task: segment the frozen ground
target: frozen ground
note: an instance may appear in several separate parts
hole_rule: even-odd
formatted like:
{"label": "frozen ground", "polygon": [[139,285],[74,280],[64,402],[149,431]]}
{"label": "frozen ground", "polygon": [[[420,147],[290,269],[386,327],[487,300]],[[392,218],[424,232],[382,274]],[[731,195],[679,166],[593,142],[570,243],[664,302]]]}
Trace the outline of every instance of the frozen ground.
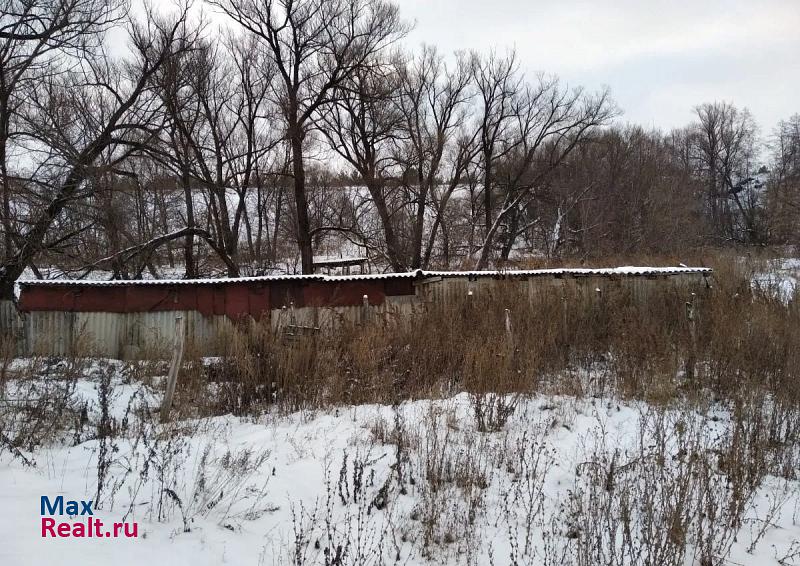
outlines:
{"label": "frozen ground", "polygon": [[[493,397],[483,407],[485,431],[477,431],[476,400],[465,394],[444,400],[406,402],[399,406],[364,406],[244,418],[228,416],[158,425],[143,415],[159,401],[159,395],[125,376],[119,364],[99,365],[79,380],[72,396],[86,411],[79,433],[23,454],[36,462],[31,467],[5,449],[0,456],[0,565],[74,564],[128,566],[157,563],[183,565],[372,564],[525,565],[584,563],[667,564],[656,548],[677,548],[684,564],[700,563],[700,546],[713,547],[714,564],[800,565],[800,504],[797,480],[768,475],[752,494],[740,497],[744,508],[737,528],[723,528],[731,507],[737,504],[731,480],[719,468],[697,466],[705,454],[723,454],[731,441],[728,413],[713,406],[701,413],[605,399],[536,396],[517,399],[509,421],[491,417],[512,401]],[[138,521],[138,539],[42,539],[39,508],[41,495],[95,500],[95,516],[105,521]],[[36,393],[13,380],[7,384],[6,399]],[[704,518],[679,520],[681,509],[702,504]],[[112,423],[117,430],[97,439],[100,423]],[[102,392],[109,393],[105,422],[99,399]],[[97,498],[99,461],[107,463]]]}

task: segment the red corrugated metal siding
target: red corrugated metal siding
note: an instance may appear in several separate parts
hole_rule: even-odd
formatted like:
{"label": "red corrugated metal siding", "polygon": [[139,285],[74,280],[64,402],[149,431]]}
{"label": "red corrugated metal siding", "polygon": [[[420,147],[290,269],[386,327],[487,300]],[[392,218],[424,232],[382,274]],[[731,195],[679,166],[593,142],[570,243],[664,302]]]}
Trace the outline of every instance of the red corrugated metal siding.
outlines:
{"label": "red corrugated metal siding", "polygon": [[225,291],[225,313],[228,318],[232,320],[238,320],[249,313],[249,291],[246,285],[237,284],[226,286]]}
{"label": "red corrugated metal siding", "polygon": [[332,283],[311,282],[303,288],[303,306],[330,306],[334,307],[349,306],[357,306],[362,304],[364,295],[368,296],[369,304],[374,305],[384,304],[385,296],[383,281],[348,281]]}
{"label": "red corrugated metal siding", "polygon": [[195,294],[196,298],[198,312],[199,312],[205,316],[210,316],[215,314],[214,303],[214,287],[208,286],[197,286]]}
{"label": "red corrugated metal siding", "polygon": [[48,310],[64,310],[69,311],[73,310],[73,291],[67,288],[49,287],[25,287],[22,291],[19,301],[19,308],[23,311]]}
{"label": "red corrugated metal siding", "polygon": [[288,307],[292,302],[296,308],[304,306],[303,302],[304,298],[303,290],[304,282],[280,281],[270,283],[270,305],[272,309],[282,308],[284,306]]}
{"label": "red corrugated metal siding", "polygon": [[384,280],[384,288],[386,296],[399,296],[414,295],[415,291],[414,280],[407,278],[389,279]]}
{"label": "red corrugated metal siding", "polygon": [[[140,288],[128,286],[121,289],[125,292],[122,301],[118,304],[105,305],[105,308],[89,309],[82,308],[78,310],[93,310],[109,312],[147,312],[157,310],[193,310],[196,302],[184,293],[174,288]],[[86,289],[83,291],[94,291],[94,289]]]}
{"label": "red corrugated metal siding", "polygon": [[362,304],[363,296],[367,295],[371,305],[382,305],[387,295],[414,294],[412,280],[358,280],[329,282],[305,281],[280,281],[249,283],[242,282],[232,283],[161,286],[150,285],[78,286],[24,286],[20,298],[20,310],[25,311],[65,311],[110,312],[197,311],[206,316],[225,315],[234,321],[246,315],[259,319],[271,310],[292,304],[296,307],[315,306],[357,306]]}
{"label": "red corrugated metal siding", "polygon": [[260,284],[248,285],[249,295],[249,306],[248,310],[249,314],[259,321],[263,317],[268,317],[270,308],[270,288],[266,285]]}
{"label": "red corrugated metal siding", "polygon": [[225,304],[226,300],[226,294],[224,286],[215,286],[213,289],[213,313],[216,315],[221,315],[225,314],[226,310]]}

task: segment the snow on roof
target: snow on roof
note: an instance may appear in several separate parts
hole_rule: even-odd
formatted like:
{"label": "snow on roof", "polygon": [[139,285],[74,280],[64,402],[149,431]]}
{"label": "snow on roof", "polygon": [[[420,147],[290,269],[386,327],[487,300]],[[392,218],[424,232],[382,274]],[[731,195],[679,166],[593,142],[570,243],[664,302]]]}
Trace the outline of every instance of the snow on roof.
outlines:
{"label": "snow on roof", "polygon": [[450,271],[426,271],[420,270],[398,273],[345,275],[276,275],[230,278],[122,280],[71,280],[65,279],[21,280],[17,283],[22,286],[86,286],[195,285],[211,285],[284,281],[305,281],[328,282],[368,280],[402,279],[451,278],[466,277],[472,279],[489,277],[494,278],[564,277],[663,276],[697,274],[708,275],[713,271],[709,268],[697,267],[646,267],[624,266],[613,268],[567,268],[524,270]]}
{"label": "snow on roof", "polygon": [[624,266],[612,268],[563,268],[524,270],[467,271],[424,271],[425,277],[465,277],[476,278],[483,277],[506,278],[552,276],[591,277],[640,276],[674,275],[691,274],[709,274],[713,271],[709,268],[697,267],[649,267]]}

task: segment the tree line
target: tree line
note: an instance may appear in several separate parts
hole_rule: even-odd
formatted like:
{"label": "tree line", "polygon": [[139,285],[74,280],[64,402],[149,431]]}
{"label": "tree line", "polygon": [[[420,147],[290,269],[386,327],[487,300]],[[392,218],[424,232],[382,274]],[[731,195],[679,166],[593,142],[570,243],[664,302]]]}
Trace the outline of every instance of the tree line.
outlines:
{"label": "tree line", "polygon": [[796,244],[800,183],[800,115],[785,120],[769,135],[762,135],[749,112],[725,101],[700,104],[691,125],[665,133],[619,123],[620,111],[607,91],[591,92],[564,84],[554,75],[525,76],[515,52],[443,54],[430,44],[411,51],[401,45],[411,28],[394,3],[383,0],[211,0],[202,8],[223,14],[229,25],[217,31],[188,3],[132,10],[124,0],[0,0],[0,178],[2,183],[0,292],[10,297],[15,280],[29,268],[35,276],[47,276],[54,268],[79,278],[101,269],[116,278],[259,274],[280,270],[313,273],[315,254],[356,253],[367,255],[379,270],[439,267],[487,268],[528,255],[587,258],[622,252],[670,253],[699,246]]}

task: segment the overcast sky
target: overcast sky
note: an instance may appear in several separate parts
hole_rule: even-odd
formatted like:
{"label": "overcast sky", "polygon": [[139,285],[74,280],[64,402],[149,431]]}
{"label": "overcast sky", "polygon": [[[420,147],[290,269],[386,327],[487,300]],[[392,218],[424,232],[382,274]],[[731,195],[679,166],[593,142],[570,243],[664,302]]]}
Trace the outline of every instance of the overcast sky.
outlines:
{"label": "overcast sky", "polygon": [[416,21],[416,27],[407,40],[412,46],[423,42],[436,44],[445,51],[476,49],[480,50],[516,48],[523,69],[528,75],[540,71],[557,74],[572,84],[598,89],[607,84],[624,112],[622,120],[665,129],[684,125],[692,120],[692,107],[705,101],[724,100],[749,108],[767,135],[779,120],[800,112],[800,0],[590,0],[397,0],[406,19]]}

